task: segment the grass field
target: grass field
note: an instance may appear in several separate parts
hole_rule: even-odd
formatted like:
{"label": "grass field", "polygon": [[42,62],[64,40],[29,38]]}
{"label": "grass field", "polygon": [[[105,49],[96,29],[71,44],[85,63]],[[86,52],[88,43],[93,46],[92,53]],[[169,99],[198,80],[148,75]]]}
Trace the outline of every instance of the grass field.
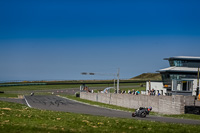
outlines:
{"label": "grass field", "polygon": [[[19,94],[20,95],[28,95],[33,91],[37,92],[36,95],[47,95],[51,94],[51,90],[68,89],[78,88],[81,86],[79,85],[35,85],[31,86],[14,86],[4,87],[0,87],[0,91],[4,91],[6,93],[0,93],[0,97],[4,97],[17,98]],[[128,90],[133,90],[131,89],[139,90],[141,92],[143,90],[145,90],[145,87],[139,87],[140,85],[140,83],[124,83],[122,84],[121,85],[121,90],[126,90],[124,91],[128,92]],[[109,87],[112,85],[110,84],[90,84],[87,86],[91,89],[94,89],[94,93],[95,92],[97,92],[103,90],[107,87]],[[47,92],[38,92],[36,91],[41,91],[42,90]],[[113,93],[114,93],[114,89],[110,92]],[[94,88],[98,87],[98,89],[96,89]],[[49,89],[49,93],[48,91]]]}
{"label": "grass field", "polygon": [[[14,86],[4,87],[0,87],[0,91],[20,91],[35,90],[42,90],[57,89],[64,89],[75,88],[79,88],[80,86],[80,84],[73,84],[75,85],[68,84],[64,85],[60,84],[62,85],[38,85],[22,86]],[[135,89],[131,86],[138,86],[142,84],[140,83],[121,83],[120,86],[121,87],[129,89]],[[113,87],[113,84],[86,84],[87,86],[91,88],[96,87],[102,87],[102,89],[105,89],[105,87]]]}
{"label": "grass field", "polygon": [[2,93],[1,95],[0,93],[0,97],[15,98],[18,98],[18,94],[10,94]]}
{"label": "grass field", "polygon": [[47,133],[66,132],[116,132],[122,133],[122,132],[126,133],[131,132],[140,133],[138,132],[151,133],[157,132],[168,133],[172,132],[175,133],[192,133],[190,132],[196,133],[200,132],[200,127],[196,125],[173,124],[169,123],[151,122],[132,119],[114,118],[105,117],[99,116],[95,116],[79,114],[62,112],[57,112],[41,110],[30,108],[26,106],[20,104],[5,102],[0,102],[0,127],[1,133],[6,133],[10,132],[15,133],[15,132],[26,133],[30,133],[43,132]]}
{"label": "grass field", "polygon": [[78,88],[81,86],[77,85],[36,85],[32,86],[14,86],[4,87],[0,87],[0,91],[26,91],[39,90],[43,90],[58,89],[65,89],[74,88]]}

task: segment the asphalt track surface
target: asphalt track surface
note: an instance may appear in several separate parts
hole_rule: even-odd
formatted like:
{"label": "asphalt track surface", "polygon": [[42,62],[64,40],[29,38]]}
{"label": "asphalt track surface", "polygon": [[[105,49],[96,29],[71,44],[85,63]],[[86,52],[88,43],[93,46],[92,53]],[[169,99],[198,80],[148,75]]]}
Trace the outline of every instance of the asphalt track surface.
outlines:
{"label": "asphalt track surface", "polygon": [[54,95],[36,95],[32,96],[25,96],[25,99],[16,99],[4,98],[0,98],[1,102],[2,101],[14,102],[28,105],[29,107],[46,110],[60,111],[65,112],[70,112],[75,113],[86,114],[102,116],[110,117],[127,118],[141,120],[156,121],[161,122],[174,123],[185,124],[200,125],[200,121],[199,120],[181,119],[165,117],[161,117],[148,115],[146,118],[132,117],[130,112],[121,111],[117,110],[108,109],[100,107],[94,106],[74,101],[64,98],[59,97]]}
{"label": "asphalt track surface", "polygon": [[12,98],[0,98],[0,102],[1,101],[13,102],[27,105],[25,100],[24,99]]}
{"label": "asphalt track surface", "polygon": [[173,123],[188,124],[200,124],[200,122],[199,120],[181,119],[165,117],[161,117],[148,115],[146,118],[132,117],[130,112],[121,111],[117,110],[108,109],[100,107],[94,106],[89,105],[74,101],[64,98],[59,97],[54,95],[36,95],[32,96],[25,96],[25,99],[28,105],[29,106],[35,108],[46,110],[61,111],[65,112],[69,112],[85,114],[96,115],[100,116],[113,117],[126,118],[142,120],[154,121],[163,122]]}

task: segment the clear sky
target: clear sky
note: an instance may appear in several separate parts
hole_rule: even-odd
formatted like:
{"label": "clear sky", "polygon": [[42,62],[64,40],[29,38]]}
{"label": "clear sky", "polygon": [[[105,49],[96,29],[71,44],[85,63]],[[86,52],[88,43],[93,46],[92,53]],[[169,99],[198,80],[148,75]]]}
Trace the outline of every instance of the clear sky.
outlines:
{"label": "clear sky", "polygon": [[117,73],[117,68],[120,68],[120,79],[127,79],[146,72],[155,72],[158,70],[169,66],[168,62],[162,59],[174,56],[200,56],[200,0],[27,0],[0,0],[0,80],[68,80],[91,79],[112,79],[112,76],[102,76],[98,75],[92,76],[86,76],[79,74],[82,72]]}

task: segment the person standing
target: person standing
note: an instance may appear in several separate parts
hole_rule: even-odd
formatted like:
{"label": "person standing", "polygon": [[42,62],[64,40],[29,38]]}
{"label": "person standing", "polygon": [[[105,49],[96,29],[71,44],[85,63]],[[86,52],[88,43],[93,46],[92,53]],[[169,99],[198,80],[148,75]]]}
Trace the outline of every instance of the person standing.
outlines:
{"label": "person standing", "polygon": [[135,95],[135,90],[134,88],[132,94]]}

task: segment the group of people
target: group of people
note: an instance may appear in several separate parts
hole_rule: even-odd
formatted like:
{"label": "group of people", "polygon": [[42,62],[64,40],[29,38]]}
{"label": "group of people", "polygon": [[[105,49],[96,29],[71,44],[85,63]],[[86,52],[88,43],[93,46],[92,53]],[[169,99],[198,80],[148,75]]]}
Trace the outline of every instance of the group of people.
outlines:
{"label": "group of people", "polygon": [[93,89],[92,92],[86,85],[83,89],[83,91],[84,91],[88,92],[93,93]]}
{"label": "group of people", "polygon": [[[149,94],[150,95],[155,96],[156,94],[155,90],[153,89],[148,92]],[[158,96],[162,94],[159,93],[159,90],[157,94]]]}
{"label": "group of people", "polygon": [[[139,95],[141,93],[137,90],[136,92],[135,89],[131,90],[133,91],[128,90],[128,94],[137,95]],[[123,90],[119,92],[122,94],[125,94],[126,92],[127,91]]]}
{"label": "group of people", "polygon": [[152,89],[149,91],[149,95],[151,95],[155,96],[155,94],[156,94],[154,89]]}
{"label": "group of people", "polygon": [[133,89],[131,93],[131,90],[129,94],[138,95],[141,93],[137,90],[136,92],[135,89]]}

